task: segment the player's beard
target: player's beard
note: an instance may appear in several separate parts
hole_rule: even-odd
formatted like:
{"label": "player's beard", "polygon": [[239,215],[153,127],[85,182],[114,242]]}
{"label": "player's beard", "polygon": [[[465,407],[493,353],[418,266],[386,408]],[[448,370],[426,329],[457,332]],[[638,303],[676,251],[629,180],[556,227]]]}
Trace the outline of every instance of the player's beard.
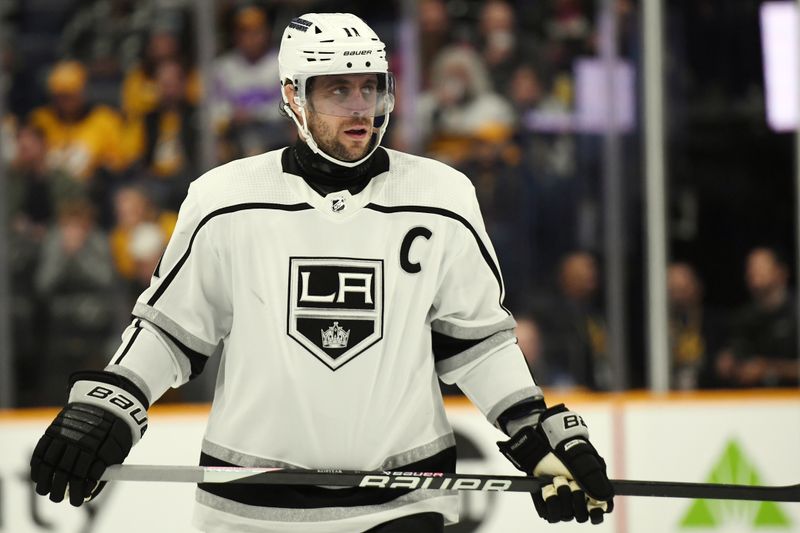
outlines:
{"label": "player's beard", "polygon": [[[337,131],[327,122],[315,113],[310,113],[308,127],[318,147],[327,154],[332,157],[339,160],[349,162],[356,161],[364,157],[370,149],[372,145],[372,136],[370,135],[366,143],[361,147],[349,148],[339,140]],[[361,121],[357,121],[347,124],[342,130],[358,127],[366,128],[369,133],[372,129],[372,120],[366,119]]]}

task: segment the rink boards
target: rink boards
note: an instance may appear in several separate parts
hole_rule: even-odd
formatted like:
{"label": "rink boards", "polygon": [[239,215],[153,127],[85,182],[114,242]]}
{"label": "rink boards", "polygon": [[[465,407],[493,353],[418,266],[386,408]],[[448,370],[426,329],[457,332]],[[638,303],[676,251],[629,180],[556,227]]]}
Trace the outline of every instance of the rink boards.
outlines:
{"label": "rink boards", "polygon": [[[800,391],[764,391],[756,393],[699,393],[655,397],[641,392],[618,395],[564,394],[548,392],[549,404],[563,401],[587,420],[593,442],[606,457],[612,477],[619,478],[780,485],[800,483]],[[65,504],[57,505],[34,495],[27,477],[29,455],[38,437],[57,411],[53,410],[0,411],[0,533],[56,532],[91,533],[191,532],[190,519],[194,497],[193,485],[122,483],[107,487],[93,510],[74,509]],[[736,532],[759,531],[800,533],[800,504],[639,498],[617,498],[615,511],[603,525],[589,528],[595,533],[614,532],[623,533]],[[170,406],[153,408],[147,437],[132,451],[127,463],[196,464],[207,411],[207,406]],[[447,529],[448,533],[510,533],[587,531],[588,525],[544,525],[536,515],[529,497],[524,494],[462,493],[461,524]],[[459,442],[459,472],[517,474],[498,452],[494,443],[503,437],[465,399],[448,400],[447,409]]]}

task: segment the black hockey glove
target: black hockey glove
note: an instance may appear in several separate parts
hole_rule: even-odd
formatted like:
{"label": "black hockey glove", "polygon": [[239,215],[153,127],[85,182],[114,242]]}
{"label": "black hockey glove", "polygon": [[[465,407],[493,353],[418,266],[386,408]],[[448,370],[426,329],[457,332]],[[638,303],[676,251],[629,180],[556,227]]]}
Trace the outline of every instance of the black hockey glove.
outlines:
{"label": "black hockey glove", "polygon": [[613,510],[613,488],[607,476],[605,462],[589,441],[588,429],[580,416],[568,410],[562,403],[543,411],[536,425],[522,427],[510,440],[497,443],[502,453],[519,469],[529,475],[552,477],[552,483],[544,486],[540,492],[531,493],[538,515],[551,523],[574,520],[585,522],[590,519],[594,525],[603,522],[603,515]]}
{"label": "black hockey glove", "polygon": [[41,495],[48,495],[53,502],[61,502],[68,491],[70,503],[75,507],[95,497],[104,488],[105,482],[97,483],[108,465],[122,463],[135,443],[139,440],[146,430],[148,401],[140,389],[127,379],[109,372],[80,372],[72,375],[71,380],[72,385],[67,405],[59,413],[40,439],[31,458],[31,479],[36,485],[36,492]]}

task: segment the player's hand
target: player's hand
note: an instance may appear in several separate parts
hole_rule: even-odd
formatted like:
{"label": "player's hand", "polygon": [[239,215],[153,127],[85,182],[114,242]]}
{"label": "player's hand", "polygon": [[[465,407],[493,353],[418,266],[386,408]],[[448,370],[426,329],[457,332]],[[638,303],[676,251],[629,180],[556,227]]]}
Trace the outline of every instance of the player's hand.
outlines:
{"label": "player's hand", "polygon": [[544,486],[539,492],[531,493],[538,514],[549,522],[570,521],[601,523],[605,514],[613,510],[613,488],[607,476],[605,462],[589,441],[588,429],[580,416],[568,410],[562,403],[543,412],[536,426],[527,426],[520,430],[508,441],[497,443],[501,451],[518,469],[538,477],[552,477],[552,483]]}
{"label": "player's hand", "polygon": [[134,386],[122,378],[104,373],[83,373],[105,381],[79,379],[74,382],[70,395],[70,401],[59,413],[36,445],[30,463],[32,480],[36,486],[36,492],[41,495],[48,495],[53,502],[61,502],[68,492],[70,503],[75,507],[95,497],[102,489],[105,483],[97,483],[101,476],[109,465],[122,463],[135,443],[143,433],[147,423],[146,406],[128,390]]}

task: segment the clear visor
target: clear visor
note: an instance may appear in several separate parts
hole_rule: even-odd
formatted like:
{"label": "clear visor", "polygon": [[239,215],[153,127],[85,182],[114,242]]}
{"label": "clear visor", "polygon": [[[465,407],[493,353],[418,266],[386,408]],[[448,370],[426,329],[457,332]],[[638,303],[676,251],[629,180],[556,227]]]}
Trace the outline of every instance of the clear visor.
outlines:
{"label": "clear visor", "polygon": [[306,82],[306,101],[313,112],[328,115],[342,117],[367,117],[371,118],[384,116],[393,110],[394,102],[394,79],[391,73],[365,73],[361,74],[322,75],[311,78]]}

